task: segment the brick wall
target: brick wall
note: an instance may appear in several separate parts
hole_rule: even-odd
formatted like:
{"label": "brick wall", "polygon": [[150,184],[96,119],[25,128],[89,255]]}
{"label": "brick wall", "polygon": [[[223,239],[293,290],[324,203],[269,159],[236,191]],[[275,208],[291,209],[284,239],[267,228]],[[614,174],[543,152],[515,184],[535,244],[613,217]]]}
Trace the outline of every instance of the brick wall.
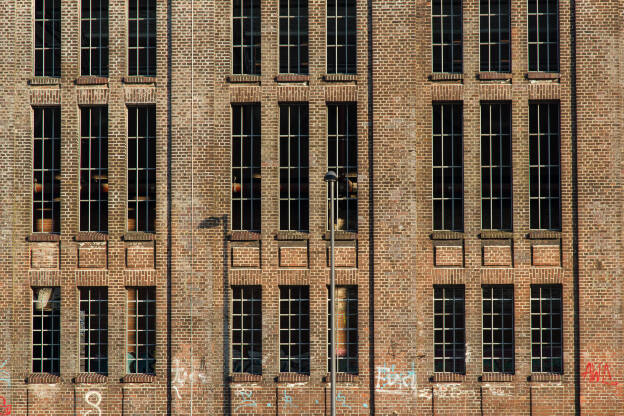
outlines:
{"label": "brick wall", "polygon": [[[326,103],[356,102],[358,121],[358,232],[339,236],[336,246],[337,284],[358,287],[358,375],[338,378],[338,413],[348,415],[506,414],[527,415],[624,415],[624,348],[622,338],[622,98],[622,3],[614,0],[560,0],[560,75],[556,77],[527,76],[527,1],[512,0],[512,71],[502,79],[479,73],[479,2],[463,1],[463,75],[431,75],[431,1],[393,2],[357,1],[357,76],[325,76],[325,1],[309,0],[309,76],[278,77],[278,2],[262,1],[262,73],[259,77],[231,76],[231,14],[229,6],[207,0],[157,1],[158,55],[156,79],[126,76],[126,0],[110,0],[110,74],[107,80],[79,79],[80,11],[74,0],[62,0],[62,78],[32,80],[32,1],[0,1],[0,113],[0,286],[0,407],[19,415],[103,413],[109,415],[205,414],[329,414],[329,386],[327,382],[327,286],[329,282],[325,173],[327,156]],[[512,103],[513,181],[513,232],[500,238],[480,232],[480,101],[504,100]],[[440,100],[463,102],[465,230],[449,239],[432,234],[431,104]],[[562,232],[532,236],[529,226],[528,107],[531,100],[559,100],[561,104],[561,184]],[[260,103],[262,115],[262,231],[256,235],[230,232],[231,103]],[[310,178],[309,233],[279,232],[278,107],[281,102],[307,102],[309,108]],[[126,233],[126,105],[151,104],[157,107],[157,207],[155,235]],[[85,105],[107,105],[109,125],[109,228],[107,236],[79,234],[79,108]],[[61,233],[50,240],[32,235],[32,110],[34,106],[61,106]],[[513,284],[515,304],[515,374],[490,378],[481,369],[481,285]],[[440,375],[433,372],[433,288],[437,284],[464,284],[466,297],[466,375]],[[530,285],[556,283],[563,285],[563,376],[531,374]],[[262,300],[262,376],[231,377],[229,324],[231,285],[261,285]],[[279,289],[280,285],[307,285],[310,289],[310,375],[290,379],[279,372]],[[156,286],[156,377],[125,378],[126,287]],[[61,286],[61,377],[30,377],[32,286]],[[109,376],[95,379],[79,375],[78,287],[108,286]]]}

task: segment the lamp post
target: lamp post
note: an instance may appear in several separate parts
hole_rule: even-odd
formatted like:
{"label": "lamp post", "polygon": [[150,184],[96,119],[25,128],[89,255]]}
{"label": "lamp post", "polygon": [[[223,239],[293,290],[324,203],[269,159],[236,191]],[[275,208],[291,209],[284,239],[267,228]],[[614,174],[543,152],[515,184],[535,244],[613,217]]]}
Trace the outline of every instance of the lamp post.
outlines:
{"label": "lamp post", "polygon": [[336,416],[336,340],[335,307],[335,278],[334,255],[334,228],[335,218],[334,214],[335,206],[335,189],[338,177],[334,171],[328,171],[323,180],[329,184],[330,192],[330,305],[331,327],[331,370],[330,374],[331,386],[331,416]]}

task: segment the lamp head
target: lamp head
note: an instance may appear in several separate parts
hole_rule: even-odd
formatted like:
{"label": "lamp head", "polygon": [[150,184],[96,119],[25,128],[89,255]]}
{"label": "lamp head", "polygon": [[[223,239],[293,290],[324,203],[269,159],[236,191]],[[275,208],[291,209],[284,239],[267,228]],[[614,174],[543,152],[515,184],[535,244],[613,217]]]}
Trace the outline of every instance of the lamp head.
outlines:
{"label": "lamp head", "polygon": [[328,171],[324,177],[324,181],[327,182],[337,182],[338,178],[337,174],[333,171]]}

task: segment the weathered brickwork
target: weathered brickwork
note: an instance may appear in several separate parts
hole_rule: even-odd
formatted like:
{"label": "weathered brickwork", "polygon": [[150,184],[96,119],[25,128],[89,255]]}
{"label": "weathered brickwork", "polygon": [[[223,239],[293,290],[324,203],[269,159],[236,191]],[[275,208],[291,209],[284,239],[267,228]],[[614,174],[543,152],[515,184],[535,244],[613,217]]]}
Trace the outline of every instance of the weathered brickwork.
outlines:
{"label": "weathered brickwork", "polygon": [[[338,376],[338,415],[624,415],[624,291],[623,202],[624,53],[624,4],[615,0],[559,0],[560,72],[528,72],[527,0],[511,0],[511,72],[479,72],[479,1],[462,1],[463,74],[432,73],[431,0],[389,2],[357,0],[357,74],[326,74],[326,0],[309,0],[309,75],[278,74],[279,1],[261,0],[261,75],[232,75],[232,3],[203,0],[157,0],[157,67],[155,77],[128,76],[128,0],[109,0],[109,76],[80,76],[80,8],[75,0],[61,0],[61,78],[34,76],[33,1],[0,1],[0,255],[0,415],[328,415],[331,394],[327,371],[327,300],[330,277],[325,174],[327,167],[327,104],[355,103],[357,118],[357,231],[338,233],[335,254],[337,285],[357,287],[357,373]],[[481,101],[510,101],[512,110],[513,230],[498,236],[481,230]],[[546,233],[530,229],[529,144],[529,102],[559,101],[561,112],[561,230]],[[460,102],[463,110],[463,230],[448,233],[432,232],[432,103]],[[240,103],[261,105],[261,226],[259,232],[231,231],[231,105]],[[280,230],[279,104],[307,103],[309,114],[309,227],[305,233]],[[156,109],[156,208],[154,233],[127,232],[128,105],[153,105]],[[84,105],[108,107],[108,233],[79,232],[80,159],[80,110]],[[60,233],[33,233],[33,109],[36,105],[61,107]],[[514,374],[493,374],[483,372],[482,286],[514,285]],[[532,373],[531,285],[561,285],[563,310],[563,374]],[[465,373],[459,374],[434,372],[434,285],[462,285],[465,290]],[[280,373],[280,286],[309,287],[310,374]],[[259,285],[261,296],[261,374],[234,373],[232,358],[232,286]],[[108,371],[106,376],[80,372],[79,288],[107,286],[108,304]],[[127,374],[128,287],[156,287],[156,342],[154,375]],[[60,287],[60,374],[32,374],[32,287]]]}

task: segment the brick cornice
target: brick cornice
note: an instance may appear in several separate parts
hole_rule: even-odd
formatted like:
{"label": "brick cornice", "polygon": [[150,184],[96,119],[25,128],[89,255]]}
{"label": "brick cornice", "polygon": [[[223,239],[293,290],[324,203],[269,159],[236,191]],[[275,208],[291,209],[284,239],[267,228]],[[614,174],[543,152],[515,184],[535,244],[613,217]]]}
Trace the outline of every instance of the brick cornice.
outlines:
{"label": "brick cornice", "polygon": [[156,381],[156,375],[150,374],[127,374],[121,379],[122,383],[152,383]]}
{"label": "brick cornice", "polygon": [[76,86],[77,85],[107,85],[108,83],[108,78],[104,77],[92,76],[81,76],[75,79]]}
{"label": "brick cornice", "polygon": [[277,382],[308,382],[310,379],[310,375],[306,374],[294,373],[280,373],[277,378]]}
{"label": "brick cornice", "polygon": [[262,375],[260,374],[238,373],[232,373],[230,376],[230,381],[235,383],[242,382],[261,382],[262,380]]}
{"label": "brick cornice", "polygon": [[74,236],[74,240],[79,242],[100,241],[107,241],[108,239],[108,234],[97,232],[79,232]]}
{"label": "brick cornice", "polygon": [[26,237],[26,241],[33,242],[56,242],[61,240],[59,239],[61,239],[59,234],[51,233],[33,233]]}
{"label": "brick cornice", "polygon": [[61,382],[61,378],[57,375],[52,374],[48,373],[31,373],[26,380],[27,384],[56,384]]}
{"label": "brick cornice", "polygon": [[97,373],[79,373],[74,379],[74,383],[79,384],[83,383],[86,384],[95,384],[106,383],[109,378],[105,375]]}

